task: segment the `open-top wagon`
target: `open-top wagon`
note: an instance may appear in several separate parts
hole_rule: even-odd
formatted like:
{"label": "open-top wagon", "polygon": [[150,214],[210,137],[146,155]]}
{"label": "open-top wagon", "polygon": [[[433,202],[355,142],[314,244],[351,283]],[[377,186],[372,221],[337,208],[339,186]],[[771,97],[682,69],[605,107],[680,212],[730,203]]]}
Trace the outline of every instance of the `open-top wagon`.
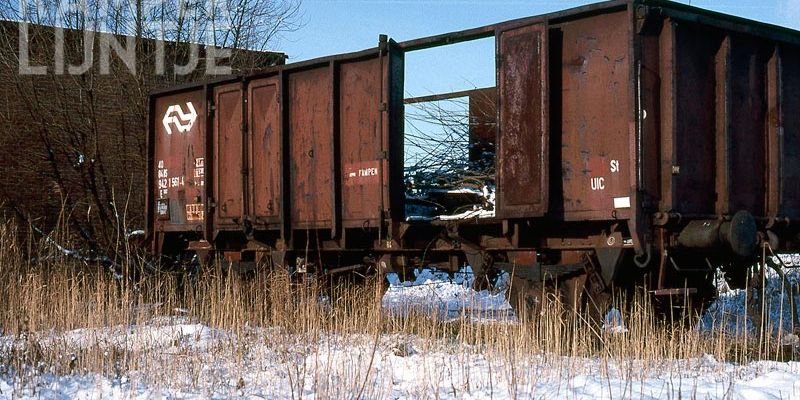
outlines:
{"label": "open-top wagon", "polygon": [[[468,263],[480,277],[506,270],[514,275],[514,299],[529,303],[544,283],[558,281],[580,295],[599,296],[615,287],[642,285],[657,295],[711,295],[712,270],[720,265],[736,280],[761,255],[763,245],[775,249],[797,249],[800,229],[800,67],[800,32],[669,2],[649,1],[613,1],[400,43],[381,37],[377,48],[275,67],[259,73],[161,91],[151,95],[148,144],[147,229],[154,252],[171,256],[191,251],[205,258],[214,253],[245,266],[263,262],[301,272],[330,274],[372,268],[383,273],[431,265],[454,270]],[[404,175],[404,55],[411,51],[487,37],[495,37],[496,87],[483,90],[482,111],[493,120],[489,132],[497,200],[481,212],[461,218],[411,218]],[[456,94],[470,99],[477,91]]]}

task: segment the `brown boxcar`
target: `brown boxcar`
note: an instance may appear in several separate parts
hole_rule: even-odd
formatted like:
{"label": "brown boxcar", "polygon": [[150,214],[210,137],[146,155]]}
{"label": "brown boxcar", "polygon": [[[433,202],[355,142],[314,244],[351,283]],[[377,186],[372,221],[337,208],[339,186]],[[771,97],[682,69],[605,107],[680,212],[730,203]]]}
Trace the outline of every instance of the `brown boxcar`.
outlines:
{"label": "brown boxcar", "polygon": [[[296,271],[332,273],[372,267],[384,272],[433,264],[455,270],[468,262],[479,275],[513,270],[524,298],[553,280],[577,282],[590,295],[601,296],[613,285],[643,284],[658,294],[707,294],[714,265],[726,267],[735,278],[762,252],[757,248],[796,249],[800,216],[800,114],[792,112],[800,105],[800,34],[792,30],[715,13],[677,3],[654,1],[613,1],[400,43],[381,37],[378,48],[272,68],[258,74],[154,93],[151,99],[148,228],[155,252],[177,254],[184,250],[224,254],[234,261],[255,263],[263,259]],[[403,64],[405,52],[487,37],[496,38],[497,88],[473,92],[493,96],[490,115],[498,116],[495,126],[497,200],[490,214],[466,219],[444,218],[423,221],[406,218],[403,170],[404,134]]]}

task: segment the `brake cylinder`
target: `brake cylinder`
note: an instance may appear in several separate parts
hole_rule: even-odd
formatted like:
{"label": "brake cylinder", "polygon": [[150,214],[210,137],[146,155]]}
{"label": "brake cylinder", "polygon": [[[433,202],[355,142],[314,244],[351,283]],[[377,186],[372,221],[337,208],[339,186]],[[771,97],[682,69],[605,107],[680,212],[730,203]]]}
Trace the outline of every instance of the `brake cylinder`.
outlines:
{"label": "brake cylinder", "polygon": [[692,220],[681,231],[678,237],[678,243],[683,247],[695,249],[726,249],[741,257],[748,257],[753,255],[758,244],[757,228],[754,217],[748,211],[739,211],[729,220]]}

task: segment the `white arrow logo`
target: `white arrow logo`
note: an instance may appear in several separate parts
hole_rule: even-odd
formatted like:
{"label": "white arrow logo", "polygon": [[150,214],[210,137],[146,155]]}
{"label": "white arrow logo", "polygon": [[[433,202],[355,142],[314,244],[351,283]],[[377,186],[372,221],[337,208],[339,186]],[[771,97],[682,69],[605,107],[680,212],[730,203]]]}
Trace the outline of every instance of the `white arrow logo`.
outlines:
{"label": "white arrow logo", "polygon": [[197,117],[197,114],[192,102],[187,102],[186,105],[188,109],[188,113],[184,113],[180,105],[172,105],[167,110],[162,121],[168,135],[172,135],[171,123],[175,125],[180,133],[184,133],[189,131],[192,127]]}

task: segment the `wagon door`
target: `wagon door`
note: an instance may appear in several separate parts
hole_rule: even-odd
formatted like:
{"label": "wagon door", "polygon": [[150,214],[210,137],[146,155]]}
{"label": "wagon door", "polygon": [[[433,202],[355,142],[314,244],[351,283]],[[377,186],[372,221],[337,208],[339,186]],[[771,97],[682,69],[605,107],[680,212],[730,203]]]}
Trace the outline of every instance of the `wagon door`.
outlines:
{"label": "wagon door", "polygon": [[332,229],[334,222],[334,193],[333,178],[334,172],[333,121],[333,97],[332,70],[328,64],[314,68],[290,73],[287,81],[288,121],[289,135],[291,219],[292,229]]}
{"label": "wagon door", "polygon": [[497,36],[498,46],[499,119],[497,170],[497,181],[498,187],[496,216],[502,218],[541,216],[548,210],[548,155],[547,55],[547,32],[545,24],[536,24],[499,32]]}
{"label": "wagon door", "polygon": [[625,10],[573,21],[559,26],[558,39],[555,34],[550,37],[550,49],[560,52],[559,57],[553,56],[552,77],[554,102],[558,101],[558,115],[551,120],[561,125],[553,128],[553,138],[560,141],[553,154],[560,153],[560,178],[552,181],[561,185],[559,194],[565,220],[629,219],[635,207],[636,168],[630,155],[635,148],[636,129],[632,111],[634,107],[631,84],[629,16]]}
{"label": "wagon door", "polygon": [[250,208],[249,212],[257,224],[275,224],[280,222],[281,204],[281,153],[282,149],[281,140],[281,114],[279,100],[280,93],[278,75],[269,78],[254,80],[248,85],[249,144],[250,196]]}
{"label": "wagon door", "polygon": [[202,231],[204,223],[205,183],[204,173],[205,141],[205,102],[203,90],[195,90],[189,92],[174,94],[155,98],[151,131],[152,136],[150,140],[153,146],[153,165],[150,165],[151,214],[157,220],[151,228],[166,231]]}
{"label": "wagon door", "polygon": [[214,196],[216,204],[215,219],[217,229],[232,228],[239,224],[244,212],[243,197],[243,137],[242,92],[240,83],[219,86],[214,89],[215,116],[214,121]]}

